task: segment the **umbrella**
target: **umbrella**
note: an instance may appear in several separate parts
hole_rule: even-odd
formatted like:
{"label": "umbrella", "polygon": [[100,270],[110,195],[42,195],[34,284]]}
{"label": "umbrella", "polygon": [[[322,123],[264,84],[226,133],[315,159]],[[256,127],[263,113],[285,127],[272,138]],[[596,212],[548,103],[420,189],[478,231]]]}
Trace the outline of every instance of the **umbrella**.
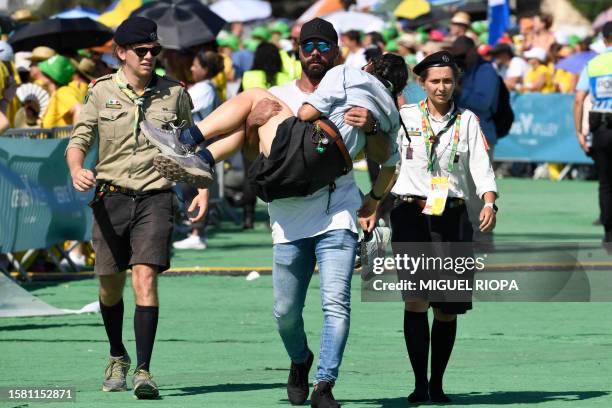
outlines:
{"label": "umbrella", "polygon": [[394,15],[399,18],[414,19],[430,12],[431,10],[431,6],[427,0],[404,0],[399,5],[394,11]]}
{"label": "umbrella", "polygon": [[95,9],[78,6],[77,7],[67,10],[61,12],[51,17],[54,18],[77,18],[88,17],[96,21],[101,14]]}
{"label": "umbrella", "polygon": [[16,25],[12,18],[8,15],[3,13],[0,13],[0,29],[2,34],[7,34],[14,30],[16,27]]}
{"label": "umbrella", "polygon": [[593,27],[596,31],[597,30],[601,29],[608,21],[612,21],[612,7],[611,7],[606,10],[600,13],[595,19],[593,23]]}
{"label": "umbrella", "polygon": [[197,0],[181,0],[174,2],[167,0],[161,0],[154,2],[148,3],[136,10],[131,14],[142,16],[155,21],[158,26],[158,36],[163,47],[170,49],[179,50],[213,41],[227,22]]}
{"label": "umbrella", "polygon": [[340,0],[317,0],[314,4],[305,11],[298,19],[299,22],[306,22],[311,20],[317,17],[321,17],[337,11],[342,11],[343,7]]}
{"label": "umbrella", "polygon": [[325,16],[324,19],[330,22],[339,33],[343,33],[350,30],[357,30],[365,32],[377,31],[380,32],[385,26],[384,20],[371,14],[351,11],[339,11]]}
{"label": "umbrella", "polygon": [[103,24],[110,27],[116,27],[121,24],[124,20],[128,18],[133,11],[142,6],[142,0],[115,0],[113,4],[112,4],[106,9],[104,13],[99,16],[98,21]]}
{"label": "umbrella", "polygon": [[598,54],[592,51],[586,51],[573,54],[563,59],[556,64],[554,68],[560,69],[575,74],[580,74],[585,66],[586,66],[589,60],[598,55]]}
{"label": "umbrella", "polygon": [[428,26],[437,23],[442,20],[447,19],[451,17],[452,13],[441,9],[435,8],[428,13],[420,16],[414,19],[401,19],[400,22],[404,29],[414,30],[422,26]]}
{"label": "umbrella", "polygon": [[54,18],[31,23],[17,30],[8,40],[15,52],[20,51],[29,51],[38,46],[46,46],[54,49],[59,52],[92,47],[103,44],[113,37],[113,32],[107,27],[89,18],[79,18],[70,19]]}
{"label": "umbrella", "polygon": [[269,18],[272,14],[272,9],[269,2],[260,0],[221,0],[211,5],[210,9],[215,13],[228,22],[244,22]]}

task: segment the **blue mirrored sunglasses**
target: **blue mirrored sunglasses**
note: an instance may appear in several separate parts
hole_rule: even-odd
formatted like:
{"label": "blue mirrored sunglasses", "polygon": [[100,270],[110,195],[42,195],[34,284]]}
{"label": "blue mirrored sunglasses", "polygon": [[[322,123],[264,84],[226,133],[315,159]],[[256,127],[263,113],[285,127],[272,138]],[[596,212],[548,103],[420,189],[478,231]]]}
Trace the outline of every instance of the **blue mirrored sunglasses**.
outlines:
{"label": "blue mirrored sunglasses", "polygon": [[304,53],[309,53],[313,52],[315,48],[321,53],[326,53],[330,51],[331,50],[331,46],[328,42],[322,41],[315,42],[313,41],[308,41],[301,44],[301,47]]}

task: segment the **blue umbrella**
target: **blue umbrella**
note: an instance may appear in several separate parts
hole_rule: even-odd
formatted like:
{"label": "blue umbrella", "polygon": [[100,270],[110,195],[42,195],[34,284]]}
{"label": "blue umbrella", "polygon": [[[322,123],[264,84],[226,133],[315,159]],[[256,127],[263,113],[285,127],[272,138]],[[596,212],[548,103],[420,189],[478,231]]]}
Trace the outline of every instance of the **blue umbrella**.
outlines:
{"label": "blue umbrella", "polygon": [[67,10],[61,12],[51,17],[54,18],[79,18],[88,17],[96,21],[100,14],[96,9],[78,6],[77,7]]}
{"label": "blue umbrella", "polygon": [[586,51],[573,54],[569,56],[558,62],[555,66],[556,69],[561,69],[568,72],[575,74],[580,74],[590,59],[591,59],[597,55],[597,53],[590,51]]}

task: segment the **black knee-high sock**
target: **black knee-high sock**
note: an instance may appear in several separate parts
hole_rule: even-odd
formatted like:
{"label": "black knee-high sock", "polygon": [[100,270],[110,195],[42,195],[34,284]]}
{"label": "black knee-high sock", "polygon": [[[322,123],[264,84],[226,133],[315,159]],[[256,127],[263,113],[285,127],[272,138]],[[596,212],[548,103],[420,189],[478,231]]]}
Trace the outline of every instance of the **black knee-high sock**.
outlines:
{"label": "black knee-high sock", "polygon": [[149,371],[149,367],[157,328],[158,323],[159,307],[157,306],[142,306],[136,305],[134,317],[134,326],[137,354],[137,368]]}
{"label": "black knee-high sock", "polygon": [[427,370],[430,338],[429,331],[428,315],[427,312],[413,312],[405,310],[404,317],[404,336],[407,349],[415,378],[415,390],[427,392]]}
{"label": "black knee-high sock", "polygon": [[452,352],[455,340],[457,327],[457,319],[446,322],[435,319],[432,325],[431,338],[431,369],[430,390],[434,393],[438,393],[443,394],[443,386],[442,382],[444,373]]}
{"label": "black knee-high sock", "polygon": [[110,355],[114,357],[119,357],[124,355],[126,351],[122,341],[122,332],[124,309],[123,299],[114,305],[110,306],[104,305],[101,299],[99,299],[101,313],[107,335],[110,345]]}

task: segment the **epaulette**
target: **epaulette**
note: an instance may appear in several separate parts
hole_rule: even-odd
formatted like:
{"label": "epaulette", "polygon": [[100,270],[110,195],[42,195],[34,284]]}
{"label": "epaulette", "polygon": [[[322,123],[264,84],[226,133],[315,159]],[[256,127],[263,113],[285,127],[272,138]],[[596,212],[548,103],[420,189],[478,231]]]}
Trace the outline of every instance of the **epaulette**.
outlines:
{"label": "epaulette", "polygon": [[186,84],[184,82],[168,76],[166,75],[162,76],[160,76],[160,78],[176,84],[179,84],[181,87],[186,88]]}
{"label": "epaulette", "polygon": [[90,89],[92,88],[98,83],[112,78],[112,74],[108,74],[93,80],[90,82],[88,88]]}

